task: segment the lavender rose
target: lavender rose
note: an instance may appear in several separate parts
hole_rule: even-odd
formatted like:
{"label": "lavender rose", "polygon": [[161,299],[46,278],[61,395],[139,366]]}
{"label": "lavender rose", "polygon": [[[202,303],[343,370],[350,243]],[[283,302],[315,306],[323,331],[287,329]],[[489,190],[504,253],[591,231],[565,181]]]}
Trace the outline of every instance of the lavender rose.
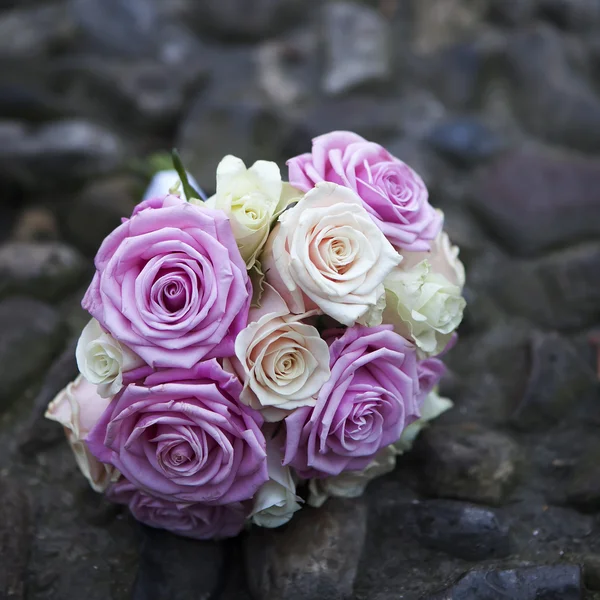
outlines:
{"label": "lavender rose", "polygon": [[419,417],[419,382],[415,347],[385,325],[373,328],[355,326],[346,330],[342,336],[331,343],[330,350],[331,377],[321,389],[315,406],[299,408],[285,419],[287,434],[284,463],[293,466],[303,478],[337,475],[346,470],[360,470],[366,467],[380,449],[397,441],[405,427]]}
{"label": "lavender rose", "polygon": [[243,529],[248,511],[244,504],[239,502],[220,506],[213,506],[199,503],[191,504],[178,504],[152,497],[136,488],[134,484],[122,478],[107,490],[107,499],[120,504],[126,504],[135,519],[151,527],[163,529],[182,536],[201,540],[233,537],[239,534]]}
{"label": "lavender rose", "polygon": [[214,360],[199,363],[191,369],[168,369],[148,375],[141,384],[130,384],[114,399],[88,437],[89,448],[99,460],[111,464],[138,488],[153,496],[181,503],[208,502],[216,504],[225,504],[249,499],[267,479],[266,444],[260,429],[262,419],[259,413],[238,403],[242,387],[237,378],[228,373]]}
{"label": "lavender rose", "polygon": [[135,209],[134,214],[105,239],[95,259],[96,273],[83,301],[83,306],[112,335],[153,367],[178,367],[189,368],[202,359],[232,354],[236,334],[246,326],[252,287],[226,216],[220,211],[188,204],[176,195],[144,201]]}
{"label": "lavender rose", "polygon": [[430,247],[429,241],[436,237],[442,226],[442,218],[428,202],[428,192],[420,176],[407,165],[379,145],[366,140],[357,134],[345,131],[335,131],[318,137],[313,140],[312,152],[295,157],[288,161],[290,185],[307,193],[317,182],[326,181],[349,187],[357,193],[376,224],[396,248],[412,251],[428,251]]}

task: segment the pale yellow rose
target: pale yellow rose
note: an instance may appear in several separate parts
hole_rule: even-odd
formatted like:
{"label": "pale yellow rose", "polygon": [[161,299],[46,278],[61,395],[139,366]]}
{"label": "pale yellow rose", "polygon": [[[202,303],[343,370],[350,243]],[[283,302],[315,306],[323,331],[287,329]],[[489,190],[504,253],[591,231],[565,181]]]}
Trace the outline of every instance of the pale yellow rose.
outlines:
{"label": "pale yellow rose", "polygon": [[74,453],[76,461],[81,471],[95,491],[102,492],[107,488],[110,483],[119,477],[119,473],[111,466],[100,462],[93,456],[84,440],[110,403],[111,399],[98,396],[96,387],[80,375],[63,389],[48,406],[46,417],[63,425],[67,439]]}
{"label": "pale yellow rose", "polygon": [[208,199],[206,204],[210,207],[222,210],[228,215],[234,236],[247,269],[254,267],[257,257],[267,240],[272,223],[280,211],[290,202],[302,194],[287,183],[282,182],[279,168],[275,162],[258,160],[248,169],[240,158],[229,155],[223,158],[217,167],[215,195]]}

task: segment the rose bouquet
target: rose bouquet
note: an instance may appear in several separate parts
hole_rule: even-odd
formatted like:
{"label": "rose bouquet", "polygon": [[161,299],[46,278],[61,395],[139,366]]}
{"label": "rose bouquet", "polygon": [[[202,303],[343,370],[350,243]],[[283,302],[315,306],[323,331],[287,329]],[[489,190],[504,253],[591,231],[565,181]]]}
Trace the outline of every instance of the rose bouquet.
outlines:
{"label": "rose bouquet", "polygon": [[408,450],[422,426],[452,405],[436,392],[444,368],[439,356],[452,344],[464,310],[464,269],[443,228],[443,215],[429,204],[427,188],[411,168],[378,145],[349,132],[335,132],[315,138],[311,152],[288,160],[289,182],[283,182],[277,164],[259,160],[248,169],[240,159],[226,155],[216,170],[216,194],[207,200],[194,186],[175,154],[176,171],[160,173],[131,215],[105,239],[95,258],[96,272],[82,303],[92,318],[81,334],[76,350],[80,376],[52,401],[46,415],[63,425],[80,468],[93,487],[113,501],[127,505],[134,517],[143,523],[199,539],[235,536],[249,523],[272,528],[286,523],[306,503],[318,507],[330,496],[358,497],[371,479],[393,469],[397,455]]}

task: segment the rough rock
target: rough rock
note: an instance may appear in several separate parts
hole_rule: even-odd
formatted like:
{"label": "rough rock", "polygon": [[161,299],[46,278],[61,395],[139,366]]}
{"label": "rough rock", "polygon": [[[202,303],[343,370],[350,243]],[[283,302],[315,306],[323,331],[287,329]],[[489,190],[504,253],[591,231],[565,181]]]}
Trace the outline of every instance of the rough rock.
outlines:
{"label": "rough rock", "polygon": [[62,328],[58,314],[54,309],[36,300],[22,297],[11,297],[0,302],[0,353],[0,401],[4,404],[15,399],[16,395],[25,387],[46,367],[62,343]]}
{"label": "rough rock", "polygon": [[18,122],[0,122],[0,158],[2,162],[0,176],[32,188],[47,187],[52,184],[62,184],[100,175],[116,168],[121,162],[123,154],[122,143],[116,135],[106,129],[83,120],[70,119],[49,123],[32,130]]}
{"label": "rough rock", "polygon": [[133,209],[139,200],[142,192],[136,180],[125,176],[109,178],[93,181],[81,191],[75,200],[69,205],[65,218],[68,237],[75,245],[87,254],[95,254],[105,237],[121,223],[121,218],[130,216]]}
{"label": "rough rock", "polygon": [[580,567],[576,565],[559,565],[552,566],[542,566],[524,567],[504,570],[500,569],[479,570],[469,572],[450,588],[437,594],[428,597],[424,600],[469,600],[473,598],[480,600],[502,600],[506,598],[517,600],[579,600],[583,598],[582,580]]}
{"label": "rough rock", "polygon": [[86,266],[84,259],[74,248],[59,242],[8,242],[0,246],[0,298],[13,294],[27,295],[50,301],[61,298],[79,284],[85,272]]}
{"label": "rough rock", "polygon": [[508,313],[521,316],[543,328],[565,331],[580,330],[597,324],[600,314],[600,290],[596,284],[595,274],[600,267],[600,245],[593,243],[571,247],[561,252],[557,252],[535,260],[506,263],[494,274],[490,289],[498,301]]}
{"label": "rough rock", "polygon": [[0,504],[2,508],[0,515],[0,597],[12,600],[24,600],[26,596],[25,586],[27,565],[30,550],[31,522],[30,505],[27,497],[17,482],[7,476],[2,476],[0,483]]}
{"label": "rough rock", "polygon": [[586,454],[578,463],[567,483],[565,491],[567,503],[584,511],[597,511],[600,507],[600,466],[599,462],[600,454],[600,447],[586,448]]}
{"label": "rough rock", "polygon": [[[560,37],[552,28],[542,25],[516,33],[508,43],[508,75],[511,80],[516,109],[522,123],[532,134],[552,143],[560,144],[588,152],[597,152],[600,148],[600,100],[585,78],[572,67]],[[546,76],[550,70],[553,77]]]}
{"label": "rough rock", "polygon": [[436,151],[453,162],[461,166],[471,166],[490,159],[503,149],[504,143],[501,137],[479,120],[471,118],[458,118],[446,121],[435,127],[429,136],[429,142]]}
{"label": "rough rock", "polygon": [[62,3],[53,3],[47,6],[40,6],[20,8],[0,15],[0,57],[33,59],[63,48],[72,41],[75,33],[75,25],[67,6]]}
{"label": "rough rock", "polygon": [[594,158],[572,157],[551,153],[526,150],[508,153],[493,163],[480,174],[470,199],[470,205],[486,226],[510,253],[525,256],[535,255],[567,243],[600,236],[600,160]]}
{"label": "rough rock", "polygon": [[354,3],[337,1],[323,6],[323,39],[326,51],[326,65],[322,87],[327,94],[338,94],[346,92],[354,88],[388,81],[391,74],[388,25],[382,16],[371,8]]}
{"label": "rough rock", "polygon": [[[196,541],[173,535],[168,532],[140,525],[140,562],[131,600],[162,600],[166,598],[173,600],[211,599],[220,585],[225,561],[225,555],[222,543],[211,541]],[[164,560],[168,556],[168,563]]]}
{"label": "rough rock", "polygon": [[538,14],[561,28],[568,29],[579,32],[586,31],[596,31],[600,21],[600,5],[594,0],[538,0]]}
{"label": "rough rock", "polygon": [[210,34],[228,38],[249,39],[256,39],[265,37],[274,33],[279,33],[289,25],[296,23],[303,17],[310,8],[311,1],[292,0],[205,0],[201,3],[193,3],[191,13],[198,26]]}
{"label": "rough rock", "polygon": [[11,239],[23,242],[56,240],[59,236],[57,219],[51,210],[42,206],[30,206],[20,213],[14,226],[11,233]]}
{"label": "rough rock", "polygon": [[545,333],[537,332],[532,335],[529,360],[530,370],[523,396],[512,417],[513,424],[520,429],[528,430],[548,427],[558,422],[571,410],[573,406],[596,391],[597,386],[591,365],[587,365],[569,342],[556,333]]}
{"label": "rough rock", "polygon": [[428,500],[415,503],[413,509],[414,521],[412,525],[416,538],[426,546],[466,560],[477,561],[507,557],[510,553],[509,528],[493,510],[462,502],[447,500]]}
{"label": "rough rock", "polygon": [[249,586],[255,600],[342,600],[350,597],[366,532],[366,507],[359,499],[347,500],[331,499],[320,509],[305,508],[284,528],[270,530],[257,528],[251,531],[245,542],[246,572]]}
{"label": "rough rock", "polygon": [[423,485],[428,493],[437,497],[453,498],[495,505],[504,504],[517,480],[519,451],[515,442],[504,434],[483,428],[475,423],[468,422],[455,425],[445,425],[437,424],[424,431],[417,440],[414,451],[423,460]]}
{"label": "rough rock", "polygon": [[156,35],[161,23],[156,1],[152,0],[71,0],[70,7],[78,25],[92,49],[125,57],[135,57],[146,56],[153,53],[156,49]]}

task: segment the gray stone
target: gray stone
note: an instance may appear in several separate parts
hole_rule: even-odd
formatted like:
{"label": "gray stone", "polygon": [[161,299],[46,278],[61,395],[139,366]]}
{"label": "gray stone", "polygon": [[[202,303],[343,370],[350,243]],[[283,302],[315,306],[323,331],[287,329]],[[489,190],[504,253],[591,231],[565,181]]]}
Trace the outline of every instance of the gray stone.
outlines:
{"label": "gray stone", "polygon": [[0,246],[0,297],[16,294],[28,295],[50,301],[61,298],[80,283],[85,272],[86,266],[84,259],[74,248],[59,242],[8,242]]}
{"label": "gray stone", "polygon": [[331,94],[339,94],[361,86],[385,82],[389,79],[391,72],[388,25],[382,16],[374,10],[366,6],[351,2],[336,1],[325,5],[323,9],[323,39],[326,51],[326,65],[323,82],[324,92]]}
{"label": "gray stone", "polygon": [[168,532],[139,525],[141,539],[139,568],[132,594],[132,600],[162,600],[166,598],[173,600],[211,599],[221,583],[225,561],[225,553],[222,543],[211,541],[197,541],[176,536]]}
{"label": "gray stone", "polygon": [[45,90],[39,81],[34,84],[18,81],[1,81],[0,86],[0,115],[5,119],[20,119],[32,122],[40,122],[64,118],[68,111],[65,102]]}
{"label": "gray stone", "polygon": [[64,48],[72,41],[76,32],[75,25],[67,6],[58,2],[47,6],[39,6],[27,8],[20,8],[0,15],[0,57],[20,58],[33,59]]}
{"label": "gray stone", "polygon": [[517,480],[519,451],[515,442],[504,434],[483,428],[475,423],[470,422],[453,425],[445,425],[437,424],[424,431],[417,440],[414,450],[423,462],[422,478],[424,487],[428,493],[437,497],[453,498],[497,505],[505,503]]}
{"label": "gray stone", "polygon": [[14,180],[27,187],[36,188],[68,182],[77,181],[87,177],[97,176],[115,169],[121,163],[123,155],[123,147],[119,138],[108,130],[83,120],[63,120],[46,124],[37,129],[31,130],[19,122],[0,122],[0,158],[2,162],[0,174],[6,178]]}
{"label": "gray stone", "polygon": [[492,20],[498,22],[503,25],[523,25],[530,21],[533,17],[537,8],[538,0],[511,0],[507,2],[506,0],[492,0],[490,7],[490,15]]}
{"label": "gray stone", "polygon": [[7,476],[3,476],[0,485],[0,504],[2,508],[0,515],[0,597],[12,600],[24,600],[26,596],[25,584],[28,559],[30,548],[31,526],[32,528],[30,509],[28,498],[17,481]]}
{"label": "gray stone", "polygon": [[596,31],[600,23],[600,4],[595,0],[538,0],[538,13],[561,28],[573,30],[578,32],[587,31]]}
{"label": "gray stone", "polygon": [[591,243],[572,247],[561,252],[557,252],[540,259],[516,262],[506,264],[494,274],[490,289],[504,309],[511,314],[524,317],[542,328],[555,329],[561,331],[571,331],[592,326],[600,319],[600,290],[596,283],[595,275],[600,267],[600,248],[598,244]]}
{"label": "gray stone", "polygon": [[484,169],[477,180],[470,198],[470,205],[485,225],[510,253],[525,256],[535,255],[567,243],[600,236],[600,160],[593,158],[573,157],[552,153],[526,150],[508,153]]}
{"label": "gray stone", "polygon": [[93,48],[105,53],[112,53],[119,56],[130,57],[143,57],[155,52],[157,32],[161,25],[160,16],[155,0],[71,0],[70,5],[73,14],[82,32]]}
{"label": "gray stone", "polygon": [[583,592],[581,570],[578,565],[556,565],[554,566],[542,566],[524,567],[512,569],[493,569],[472,571],[463,576],[459,581],[445,591],[429,596],[425,600],[470,600],[476,598],[480,600],[503,600],[507,598],[514,600],[582,600]]}
{"label": "gray stone", "polygon": [[529,430],[549,427],[557,423],[572,409],[575,404],[592,395],[597,389],[594,372],[583,360],[570,343],[558,334],[537,332],[532,335],[529,360],[530,370],[523,396],[512,417],[513,424],[520,429]]}
{"label": "gray stone", "polygon": [[0,401],[4,404],[15,399],[19,392],[33,382],[34,377],[38,376],[51,360],[62,343],[62,328],[58,314],[54,309],[36,300],[20,297],[12,297],[0,302],[0,353]]}
{"label": "gray stone", "polygon": [[503,149],[505,145],[500,135],[496,133],[479,120],[471,118],[458,118],[446,121],[435,127],[428,137],[429,142],[435,150],[453,162],[461,166],[471,166],[490,159]]}
{"label": "gray stone", "polygon": [[57,240],[59,236],[59,228],[56,216],[53,211],[46,207],[42,206],[27,206],[19,215],[11,232],[11,239],[17,241],[24,242]]}
{"label": "gray stone", "polygon": [[[515,34],[507,43],[508,76],[513,84],[512,88],[518,115],[524,127],[534,135],[550,142],[567,146],[589,152],[597,152],[600,148],[600,100],[584,77],[572,68],[560,36],[551,27],[539,26]],[[546,76],[550,69],[552,77]]]}
{"label": "gray stone", "polygon": [[359,559],[362,551],[366,530],[366,507],[359,499],[346,500],[331,499],[320,509],[303,508],[286,527],[273,530],[254,528],[245,541],[246,572],[251,593],[256,600],[341,600],[351,597]]}
{"label": "gray stone", "polygon": [[121,218],[130,216],[134,207],[140,199],[143,191],[135,179],[123,176],[101,179],[92,182],[80,192],[73,202],[69,205],[65,216],[66,228],[69,240],[87,254],[94,255],[98,249],[105,237],[121,224]]}
{"label": "gray stone", "polygon": [[200,3],[194,2],[190,11],[192,17],[203,30],[212,35],[217,35],[225,38],[250,39],[262,38],[275,33],[279,33],[289,25],[297,23],[310,10],[312,0],[205,0]]}
{"label": "gray stone", "polygon": [[493,510],[461,502],[448,500],[426,500],[415,504],[412,510],[414,517],[413,527],[418,541],[429,547],[466,560],[477,561],[507,557],[510,553],[509,528]]}
{"label": "gray stone", "polygon": [[600,447],[585,448],[585,455],[578,463],[566,485],[565,490],[566,499],[567,503],[581,510],[593,512],[597,511],[600,507]]}

